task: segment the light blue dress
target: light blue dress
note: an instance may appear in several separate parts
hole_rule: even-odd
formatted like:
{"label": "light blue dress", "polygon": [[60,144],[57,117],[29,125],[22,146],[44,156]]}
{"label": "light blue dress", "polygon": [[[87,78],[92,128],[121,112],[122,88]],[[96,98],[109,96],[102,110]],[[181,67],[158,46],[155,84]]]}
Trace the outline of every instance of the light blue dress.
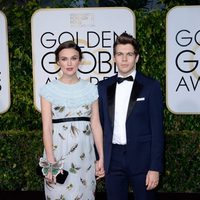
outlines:
{"label": "light blue dress", "polygon": [[[94,200],[95,188],[96,188],[95,171],[95,162],[96,158],[95,156],[93,135],[91,131],[90,119],[91,115],[91,106],[94,101],[98,99],[98,94],[96,85],[90,83],[90,82],[80,79],[76,84],[65,84],[58,80],[55,80],[43,86],[40,91],[40,95],[52,104],[52,109],[53,129],[52,133],[54,154],[57,161],[62,160],[64,164],[63,168],[69,172],[69,174],[64,184],[50,184],[45,181],[45,195],[47,200]],[[58,121],[61,119],[67,119],[69,121]],[[45,152],[44,153],[44,157],[46,157]]]}

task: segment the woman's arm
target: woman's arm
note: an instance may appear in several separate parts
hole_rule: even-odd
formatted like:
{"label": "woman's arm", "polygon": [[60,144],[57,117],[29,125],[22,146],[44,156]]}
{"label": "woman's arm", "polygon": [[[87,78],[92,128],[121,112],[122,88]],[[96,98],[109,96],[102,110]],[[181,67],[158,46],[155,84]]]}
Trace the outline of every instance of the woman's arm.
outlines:
{"label": "woman's arm", "polygon": [[96,100],[92,105],[91,125],[93,135],[94,139],[94,140],[98,154],[99,158],[98,163],[97,161],[96,172],[97,176],[102,177],[104,176],[103,155],[103,137],[102,128],[100,123],[99,112],[98,104],[98,100]]}
{"label": "woman's arm", "polygon": [[51,103],[47,101],[44,97],[41,97],[41,110],[42,118],[43,136],[43,141],[46,154],[47,160],[48,162],[53,163],[56,161],[54,157],[53,150],[52,133],[52,120],[51,107]]}

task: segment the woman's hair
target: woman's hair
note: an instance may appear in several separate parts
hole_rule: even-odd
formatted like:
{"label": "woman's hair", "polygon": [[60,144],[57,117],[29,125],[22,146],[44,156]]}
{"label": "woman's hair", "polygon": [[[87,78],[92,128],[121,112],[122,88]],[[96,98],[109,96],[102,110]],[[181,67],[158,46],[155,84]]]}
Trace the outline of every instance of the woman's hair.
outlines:
{"label": "woman's hair", "polygon": [[60,51],[64,50],[62,49],[67,49],[71,48],[77,51],[78,51],[79,55],[79,60],[83,60],[81,59],[83,58],[81,49],[75,42],[70,40],[71,41],[68,41],[61,43],[55,51],[55,55],[56,63],[59,59],[59,55]]}
{"label": "woman's hair", "polygon": [[113,48],[113,53],[115,56],[116,52],[116,46],[120,44],[127,45],[125,44],[130,44],[134,47],[135,53],[137,56],[139,53],[139,45],[137,41],[132,35],[128,34],[125,32],[124,32],[119,36],[117,37],[114,43]]}

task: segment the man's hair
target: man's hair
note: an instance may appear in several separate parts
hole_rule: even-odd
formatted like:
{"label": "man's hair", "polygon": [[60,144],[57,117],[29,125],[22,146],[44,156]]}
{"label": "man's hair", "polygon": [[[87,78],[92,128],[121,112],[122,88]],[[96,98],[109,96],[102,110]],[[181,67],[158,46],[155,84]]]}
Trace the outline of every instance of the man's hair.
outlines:
{"label": "man's hair", "polygon": [[134,52],[137,56],[139,53],[139,44],[135,38],[131,35],[125,32],[124,32],[119,36],[117,37],[114,43],[113,48],[113,53],[115,56],[116,52],[116,46],[120,44],[124,45],[129,44],[131,44],[132,45],[134,49]]}
{"label": "man's hair", "polygon": [[71,48],[77,51],[78,51],[79,55],[79,60],[83,60],[81,59],[83,58],[81,49],[75,42],[70,40],[71,41],[68,41],[61,43],[55,51],[55,57],[56,63],[59,59],[59,54],[63,49],[67,49]]}

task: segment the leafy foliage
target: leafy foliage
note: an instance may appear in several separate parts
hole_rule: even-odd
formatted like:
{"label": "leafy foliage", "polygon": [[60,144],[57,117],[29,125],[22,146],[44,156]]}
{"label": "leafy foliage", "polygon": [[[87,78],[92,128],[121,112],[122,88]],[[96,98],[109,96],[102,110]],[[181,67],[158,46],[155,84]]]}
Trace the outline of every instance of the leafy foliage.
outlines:
{"label": "leafy foliage", "polygon": [[177,192],[199,192],[200,186],[200,170],[199,166],[200,160],[200,136],[199,132],[194,132],[188,131],[176,132],[172,131],[166,135],[165,162],[165,172],[161,184],[160,190],[164,192],[164,191]]}
{"label": "leafy foliage", "polygon": [[[32,65],[31,38],[31,17],[34,12],[44,6],[44,1],[13,1],[12,5],[8,1],[0,0],[1,9],[7,17],[8,23],[8,32],[10,69],[11,91],[11,106],[8,112],[0,115],[0,129],[3,130],[17,129],[22,130],[32,130],[41,128],[41,117],[39,112],[34,108],[33,97]],[[133,11],[135,12],[136,18],[137,37],[140,42],[141,48],[141,58],[139,69],[145,73],[160,80],[163,90],[163,99],[165,107],[165,118],[164,122],[166,131],[175,130],[200,130],[199,115],[175,115],[169,112],[165,104],[165,56],[165,44],[166,40],[165,35],[165,27],[166,15],[169,9],[161,10],[155,10],[151,12],[147,12],[143,9]],[[65,0],[55,3],[58,1],[50,1],[49,6],[57,7],[70,6],[70,3],[75,1]],[[170,1],[171,4],[174,1]]]}
{"label": "leafy foliage", "polygon": [[168,110],[166,104],[166,62],[165,58],[166,52],[165,45],[166,47],[166,30],[165,32],[166,16],[168,10],[155,10],[151,12],[147,12],[143,10],[137,10],[135,11],[137,27],[136,28],[136,36],[139,42],[140,42],[141,56],[140,62],[138,68],[140,70],[145,74],[149,76],[153,77],[159,80],[161,84],[163,92],[164,114],[164,123],[165,131],[169,131],[173,130],[177,131],[186,130],[200,130],[200,125],[199,121],[200,119],[200,115],[175,115]]}
{"label": "leafy foliage", "polygon": [[171,7],[179,5],[200,5],[200,0],[160,0],[160,2],[165,4],[168,8]]}
{"label": "leafy foliage", "polygon": [[36,176],[35,169],[39,161],[39,158],[42,154],[42,134],[40,130],[40,132],[32,131],[25,132],[21,131],[10,131],[6,132],[0,132],[0,158],[1,162],[0,173],[0,178],[1,182],[0,186],[0,190],[18,190],[22,191],[33,190],[42,190],[43,181]]}
{"label": "leafy foliage", "polygon": [[[43,151],[42,138],[42,131],[6,131],[4,132],[0,132],[0,161],[1,159],[0,178],[1,182],[0,186],[0,190],[9,190],[32,191],[39,191],[43,190],[43,182],[36,174],[35,170]],[[199,166],[200,158],[200,136],[199,132],[185,131],[178,132],[176,131],[172,131],[165,134],[165,147],[165,168],[160,185],[159,191],[164,192],[199,192],[200,184],[200,170]],[[97,192],[105,192],[105,183],[104,179],[100,179],[97,183]],[[74,172],[79,169],[72,164],[71,170]]]}
{"label": "leafy foliage", "polygon": [[[32,130],[41,128],[41,117],[39,112],[35,110],[33,99],[33,89],[32,66],[32,59],[31,26],[31,18],[33,13],[44,5],[44,1],[37,1],[33,0],[29,1],[22,1],[15,0],[10,3],[10,1],[0,0],[0,9],[3,11],[7,18],[8,24],[8,38],[9,54],[10,74],[11,96],[11,106],[8,112],[0,115],[0,129],[3,130],[19,129],[20,130]],[[53,0],[49,2],[52,7],[71,7],[73,2],[76,6],[76,0],[63,0],[58,2]]]}
{"label": "leafy foliage", "polygon": [[14,129],[28,130],[31,129],[40,128],[40,117],[34,108],[33,103],[33,92],[32,71],[31,48],[31,28],[30,21],[32,13],[39,8],[39,5],[33,1],[29,1],[25,4],[19,6],[19,2],[14,1],[12,5],[7,5],[7,7],[3,7],[2,10],[7,17],[8,25],[8,41],[9,49],[10,71],[11,99],[11,106],[10,110],[6,113],[0,116],[0,127],[5,130]]}
{"label": "leafy foliage", "polygon": [[131,0],[99,0],[99,5],[102,6],[108,7],[110,6],[114,7],[115,6],[125,6],[130,8],[131,9],[136,9],[144,7],[147,3],[148,0],[133,0],[135,1]]}

